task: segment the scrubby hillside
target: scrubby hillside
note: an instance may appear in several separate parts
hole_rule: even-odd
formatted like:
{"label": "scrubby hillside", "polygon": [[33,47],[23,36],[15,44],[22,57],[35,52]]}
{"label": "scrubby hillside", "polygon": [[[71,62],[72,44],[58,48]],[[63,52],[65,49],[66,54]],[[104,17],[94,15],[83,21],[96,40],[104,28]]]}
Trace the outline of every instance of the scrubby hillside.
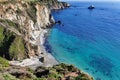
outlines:
{"label": "scrubby hillside", "polygon": [[0,58],[1,61],[4,61],[4,63],[2,62],[0,62],[0,80],[93,80],[93,78],[82,72],[78,69],[76,68],[72,65],[67,65],[62,63],[58,65],[54,65],[56,66],[45,68],[47,67],[38,67],[37,69],[33,70],[27,67],[11,66],[9,65],[8,61],[3,59],[4,58]]}

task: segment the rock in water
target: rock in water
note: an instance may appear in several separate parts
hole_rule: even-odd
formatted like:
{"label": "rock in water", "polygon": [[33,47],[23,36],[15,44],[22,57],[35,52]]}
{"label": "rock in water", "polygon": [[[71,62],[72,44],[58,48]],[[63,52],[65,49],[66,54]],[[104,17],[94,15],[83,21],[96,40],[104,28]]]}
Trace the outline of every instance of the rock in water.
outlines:
{"label": "rock in water", "polygon": [[96,6],[92,5],[87,8],[89,9],[94,9],[95,7]]}

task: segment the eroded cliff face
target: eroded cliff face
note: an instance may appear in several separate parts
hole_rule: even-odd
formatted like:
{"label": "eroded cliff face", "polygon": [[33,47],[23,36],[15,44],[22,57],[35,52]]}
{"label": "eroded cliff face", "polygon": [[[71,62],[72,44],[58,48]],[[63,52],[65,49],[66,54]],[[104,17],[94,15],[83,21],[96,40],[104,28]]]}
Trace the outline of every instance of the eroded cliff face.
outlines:
{"label": "eroded cliff face", "polygon": [[67,7],[71,7],[69,6],[71,5],[65,2],[60,2],[57,0],[40,0],[43,2],[47,3],[48,7],[51,9],[62,9]]}
{"label": "eroded cliff face", "polygon": [[[63,2],[61,3],[56,0],[41,0],[37,1],[33,0],[0,0],[0,80],[39,80],[59,80],[57,79],[64,80],[93,80],[93,78],[86,74],[82,72],[78,69],[71,65],[62,64],[56,65],[58,62],[51,56],[46,53],[44,53],[43,45],[45,40],[45,34],[47,34],[49,29],[55,22],[51,14],[51,9],[59,9],[67,7],[69,7],[69,4]],[[44,55],[42,54],[47,54],[41,57],[43,58],[37,58],[35,56]],[[12,65],[8,60],[5,59],[14,60],[16,61],[14,62],[11,61]],[[46,62],[43,61],[47,58]],[[22,59],[26,59],[24,60],[22,62]],[[17,62],[16,60],[21,60]],[[44,67],[39,67],[41,66],[46,66]],[[32,58],[30,57],[35,57],[35,58]],[[28,58],[31,58],[32,59],[28,59]],[[53,66],[53,65],[55,65],[57,66]],[[29,69],[28,67],[29,65]]]}
{"label": "eroded cliff face", "polygon": [[[51,9],[58,9],[62,8],[65,4],[63,4],[56,1],[58,0],[51,0],[49,1],[45,0],[41,1],[37,1],[13,0],[15,1],[7,0],[1,0],[0,3],[0,36],[1,34],[0,41],[0,55],[3,57],[5,57],[10,60],[20,60],[29,57],[29,58],[32,57],[40,55],[42,52],[43,54],[41,47],[42,49],[41,45],[43,45],[44,41],[44,37],[47,32],[48,28],[49,28],[54,24],[54,20],[51,14]],[[60,5],[62,4],[62,6]]]}

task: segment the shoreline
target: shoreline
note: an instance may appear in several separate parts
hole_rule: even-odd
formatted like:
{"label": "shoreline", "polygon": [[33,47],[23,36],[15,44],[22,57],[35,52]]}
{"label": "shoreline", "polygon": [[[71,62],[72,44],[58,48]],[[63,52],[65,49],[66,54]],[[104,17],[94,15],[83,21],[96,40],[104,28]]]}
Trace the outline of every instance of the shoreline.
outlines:
{"label": "shoreline", "polygon": [[[21,61],[10,61],[9,63],[12,65],[24,67],[29,67],[33,69],[35,69],[40,66],[49,67],[53,67],[51,66],[56,65],[60,63],[50,54],[52,53],[48,53],[45,48],[44,44],[46,39],[48,36],[45,35],[48,34],[50,30],[51,29],[44,29],[43,31],[42,29],[40,36],[39,34],[38,40],[36,44],[39,44],[39,52],[42,52],[42,54],[40,54],[37,56],[25,59]],[[41,62],[40,58],[41,60],[43,57],[43,62]]]}
{"label": "shoreline", "polygon": [[[2,8],[2,12],[0,17],[1,19],[1,23],[5,24],[3,25],[5,26],[2,25],[1,31],[3,39],[1,39],[3,45],[1,49],[4,48],[2,53],[6,53],[2,55],[3,59],[1,59],[1,61],[0,66],[2,64],[0,71],[1,70],[0,76],[1,75],[6,79],[5,75],[9,76],[7,78],[15,77],[17,79],[41,79],[45,77],[45,79],[64,79],[68,79],[73,76],[74,78],[78,78],[82,75],[81,79],[85,77],[91,80],[93,78],[85,74],[84,73],[84,72],[81,73],[81,70],[72,65],[68,65],[60,62],[56,60],[58,58],[56,58],[47,50],[47,46],[44,45],[47,39],[48,35],[53,28],[52,26],[57,23],[59,24],[60,23],[61,25],[61,21],[59,21],[55,22],[51,12],[52,9],[57,10],[61,10],[70,6],[68,3],[64,2],[58,2],[58,0],[52,0],[54,1],[54,5],[50,5],[50,7],[49,9],[49,5],[41,5],[41,3],[39,2],[34,1],[32,2],[26,2],[19,0],[14,3],[8,0],[3,3],[2,6],[0,4],[0,8]],[[50,1],[50,4],[53,4],[53,2],[51,3]],[[84,74],[84,76],[83,76],[82,74]]]}
{"label": "shoreline", "polygon": [[[28,58],[18,61],[9,61],[10,65],[12,65],[24,67],[29,67],[33,69],[35,69],[40,66],[49,67],[53,67],[51,66],[56,65],[60,63],[53,57],[51,53],[47,52],[44,45],[45,41],[48,36],[45,35],[48,34],[50,30],[51,28],[52,30],[52,28],[55,24],[54,17],[53,15],[51,18],[52,21],[53,19],[54,23],[53,22],[50,26],[49,24],[49,28],[43,29],[41,27],[41,30],[39,36],[36,31],[36,35],[38,35],[38,37],[36,38],[36,42],[30,42],[37,45],[39,45],[38,48],[38,50],[39,54],[33,57]],[[69,6],[71,5],[65,2],[60,2],[62,3],[57,6],[52,7],[50,10],[50,11],[55,10],[61,10],[67,8],[71,7]]]}

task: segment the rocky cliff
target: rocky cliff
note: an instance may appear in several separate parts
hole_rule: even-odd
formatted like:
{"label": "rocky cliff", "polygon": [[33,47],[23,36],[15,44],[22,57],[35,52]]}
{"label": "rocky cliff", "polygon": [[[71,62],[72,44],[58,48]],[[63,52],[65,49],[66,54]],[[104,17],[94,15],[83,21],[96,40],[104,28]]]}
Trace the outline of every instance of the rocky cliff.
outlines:
{"label": "rocky cliff", "polygon": [[0,3],[0,36],[1,34],[0,43],[0,54],[1,56],[6,58],[10,60],[20,60],[29,57],[29,58],[32,57],[40,55],[42,53],[43,53],[40,45],[43,45],[44,41],[44,36],[47,32],[47,29],[51,27],[54,23],[54,20],[51,14],[51,9],[59,9],[67,6],[66,5],[66,4],[58,2],[57,0],[21,0],[1,0]]}
{"label": "rocky cliff", "polygon": [[[62,9],[66,7],[69,7],[70,5],[64,2],[59,2],[56,0],[0,0],[0,57],[0,80],[92,80],[94,79],[85,74],[78,69],[71,65],[61,64],[54,66],[53,65],[58,63],[51,55],[46,52],[43,45],[45,40],[46,34],[47,34],[49,30],[55,22],[52,15],[51,14],[51,10],[54,9]],[[41,66],[46,66],[44,67],[39,67]],[[49,67],[52,66],[54,67]]]}

